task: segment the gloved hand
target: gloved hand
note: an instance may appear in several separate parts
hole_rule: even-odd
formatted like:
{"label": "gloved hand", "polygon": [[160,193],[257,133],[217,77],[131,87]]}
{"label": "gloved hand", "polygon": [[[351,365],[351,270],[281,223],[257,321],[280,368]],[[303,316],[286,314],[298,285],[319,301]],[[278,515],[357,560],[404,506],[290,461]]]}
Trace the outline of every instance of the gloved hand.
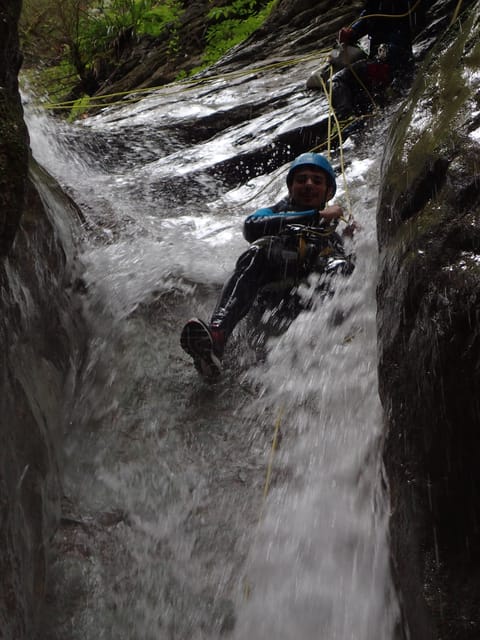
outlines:
{"label": "gloved hand", "polygon": [[349,27],[345,27],[341,28],[338,35],[338,39],[339,43],[344,44],[350,44],[354,39],[354,30]]}

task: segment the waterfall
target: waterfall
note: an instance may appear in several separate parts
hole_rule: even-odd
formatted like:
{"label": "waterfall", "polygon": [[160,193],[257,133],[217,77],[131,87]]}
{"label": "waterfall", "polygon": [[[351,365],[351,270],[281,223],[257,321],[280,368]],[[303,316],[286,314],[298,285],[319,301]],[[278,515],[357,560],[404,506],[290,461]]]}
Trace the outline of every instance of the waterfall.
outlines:
{"label": "waterfall", "polygon": [[[393,637],[399,611],[390,577],[387,523],[389,499],[381,461],[382,413],[378,396],[375,309],[377,266],[375,213],[382,147],[389,114],[378,119],[360,138],[345,142],[345,182],[340,178],[337,198],[362,225],[353,242],[357,265],[351,277],[338,280],[335,295],[299,316],[284,335],[270,343],[267,360],[258,362],[246,344],[244,326],[238,326],[227,354],[225,375],[216,385],[207,385],[199,378],[177,342],[182,323],[194,314],[208,318],[222,283],[246,245],[241,234],[242,219],[254,209],[277,201],[285,192],[285,165],[226,189],[212,167],[268,141],[276,131],[301,126],[313,111],[327,112],[323,97],[303,94],[294,70],[268,79],[257,73],[235,81],[235,89],[218,79],[180,91],[160,90],[132,105],[111,109],[72,124],[61,123],[27,105],[26,114],[34,155],[81,207],[88,226],[79,261],[82,287],[77,297],[91,338],[63,442],[65,459],[63,520],[52,546],[50,596],[44,623],[46,639],[209,639],[224,637],[259,639],[386,640]],[[253,116],[241,124],[201,137],[203,120],[224,109],[250,105]],[[275,110],[264,109],[272,82],[286,98]],[[331,160],[341,170],[341,157],[337,150]],[[279,447],[271,447],[276,428],[280,436]]]}

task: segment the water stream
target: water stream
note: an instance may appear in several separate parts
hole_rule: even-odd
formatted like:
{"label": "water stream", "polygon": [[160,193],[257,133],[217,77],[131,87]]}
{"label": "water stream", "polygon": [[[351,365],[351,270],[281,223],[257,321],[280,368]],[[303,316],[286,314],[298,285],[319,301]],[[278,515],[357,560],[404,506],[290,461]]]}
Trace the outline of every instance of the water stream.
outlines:
{"label": "water stream", "polygon": [[[111,108],[69,126],[25,105],[33,153],[81,206],[89,227],[81,249],[81,307],[92,337],[74,402],[66,418],[64,450],[64,519],[53,546],[50,596],[45,623],[47,640],[250,639],[389,640],[398,617],[388,566],[387,505],[381,460],[382,418],[376,379],[375,291],[377,272],[375,209],[383,141],[389,117],[380,117],[360,140],[345,143],[345,182],[340,177],[337,200],[349,207],[362,228],[353,242],[358,264],[351,278],[338,282],[336,296],[297,318],[285,335],[271,343],[267,360],[260,363],[246,344],[243,325],[238,327],[227,352],[225,375],[213,386],[201,381],[177,342],[182,323],[194,314],[208,318],[221,285],[246,245],[241,234],[242,219],[257,207],[273,203],[285,194],[285,165],[226,188],[211,169],[221,161],[258,148],[283,131],[309,124],[327,110],[323,96],[302,91],[309,68],[248,74],[232,81],[213,79],[205,84],[165,88],[131,105]],[[251,117],[228,127],[228,112],[250,108]],[[217,116],[227,123],[211,136],[205,132]],[[270,462],[272,471],[268,495],[263,494]],[[281,435],[278,449],[271,450],[276,427]],[[331,158],[338,169],[341,158],[337,150]]]}

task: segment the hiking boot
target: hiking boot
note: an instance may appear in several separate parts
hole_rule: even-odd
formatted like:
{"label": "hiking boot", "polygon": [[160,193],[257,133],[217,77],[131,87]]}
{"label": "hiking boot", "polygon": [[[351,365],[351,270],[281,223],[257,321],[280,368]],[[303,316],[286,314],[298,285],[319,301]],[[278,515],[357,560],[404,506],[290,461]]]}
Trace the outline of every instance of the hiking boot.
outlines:
{"label": "hiking boot", "polygon": [[223,354],[224,340],[224,335],[223,331],[216,329],[211,330],[207,324],[197,318],[193,318],[186,323],[181,333],[180,343],[185,352],[193,358],[194,365],[198,372],[204,377],[208,379],[218,378],[221,373],[221,358]]}

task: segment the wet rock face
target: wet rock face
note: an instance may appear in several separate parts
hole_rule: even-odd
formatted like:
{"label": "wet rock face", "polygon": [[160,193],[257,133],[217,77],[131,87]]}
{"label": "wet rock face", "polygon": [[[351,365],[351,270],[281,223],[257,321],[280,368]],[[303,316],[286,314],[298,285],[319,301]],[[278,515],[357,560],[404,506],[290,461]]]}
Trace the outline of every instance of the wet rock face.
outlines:
{"label": "wet rock face", "polygon": [[65,410],[74,387],[75,371],[79,364],[83,335],[70,297],[68,285],[73,256],[45,209],[39,186],[74,225],[75,215],[74,207],[55,185],[49,184],[49,177],[33,163],[25,195],[22,219],[8,257],[0,260],[0,339],[1,351],[0,384],[1,409],[0,432],[0,634],[3,639],[32,640],[36,637],[38,617],[44,602],[46,583],[46,552],[60,515],[59,448],[63,435]]}
{"label": "wet rock face", "polygon": [[363,5],[363,1],[343,2],[333,2],[329,0],[323,0],[313,3],[308,0],[280,0],[262,27],[243,43],[239,45],[219,63],[222,68],[238,68],[239,63],[272,58],[280,56],[300,56],[304,54],[331,48],[335,43],[337,34],[340,28],[349,24],[357,17]]}
{"label": "wet rock face", "polygon": [[[17,86],[17,75],[19,64],[18,42],[16,28],[21,3],[1,1],[0,6],[0,252],[4,257],[10,248],[22,213],[25,196],[28,151],[26,130],[24,126]],[[6,367],[5,346],[6,341],[4,308],[2,308],[2,361],[1,372],[2,418],[0,424],[1,449],[0,462],[0,573],[2,577],[0,589],[0,625],[6,637],[24,637],[26,627],[21,584],[25,578],[18,543],[12,542],[16,537],[16,531],[21,530],[22,511],[12,508],[16,498],[15,485],[20,482],[21,472],[16,450],[12,445],[12,426],[9,422],[10,415],[7,406],[10,398],[17,397],[13,379],[7,382],[4,372]],[[17,493],[22,491],[26,484],[20,483]]]}
{"label": "wet rock face", "polygon": [[21,61],[18,44],[17,24],[21,6],[20,0],[11,1],[3,0],[0,3],[0,255],[5,255],[11,246],[22,212],[28,164],[28,134],[23,119],[23,113],[19,96],[17,76]]}
{"label": "wet rock face", "polygon": [[[362,6],[362,0],[343,2],[333,2],[329,0],[322,0],[313,3],[309,0],[280,0],[263,26],[210,69],[212,73],[224,73],[241,68],[245,65],[283,56],[299,56],[304,53],[333,47],[338,29],[354,20]],[[119,62],[118,67],[104,78],[99,78],[99,88],[95,95],[109,94],[140,87],[155,87],[175,80],[181,70],[189,71],[201,65],[206,44],[205,35],[209,26],[207,15],[212,6],[224,6],[223,0],[187,0],[185,4],[178,31],[179,49],[175,56],[171,53],[167,39],[147,40],[128,50]]]}
{"label": "wet rock face", "polygon": [[[65,287],[68,271],[66,252],[34,184],[35,177],[46,186],[48,179],[32,162],[30,178],[28,136],[18,91],[17,76],[21,60],[16,30],[21,1],[0,1],[0,353],[0,398],[0,636],[7,639],[32,640],[35,636],[35,625],[44,596],[46,567],[45,546],[52,535],[59,510],[58,456],[55,447],[61,436],[61,419],[74,357],[70,350],[79,344],[80,333],[74,329],[72,305]],[[66,200],[61,206],[65,212],[70,204]]]}
{"label": "wet rock face", "polygon": [[472,3],[466,19],[452,27],[431,53],[408,98],[393,125],[384,160],[382,188],[378,208],[378,233],[381,256],[378,298],[380,394],[386,411],[387,435],[385,458],[392,498],[392,521],[393,563],[404,606],[404,615],[413,638],[480,638],[478,598],[480,579],[479,499],[480,459],[480,327],[478,313],[480,298],[480,119],[478,102],[480,51],[480,3]]}

